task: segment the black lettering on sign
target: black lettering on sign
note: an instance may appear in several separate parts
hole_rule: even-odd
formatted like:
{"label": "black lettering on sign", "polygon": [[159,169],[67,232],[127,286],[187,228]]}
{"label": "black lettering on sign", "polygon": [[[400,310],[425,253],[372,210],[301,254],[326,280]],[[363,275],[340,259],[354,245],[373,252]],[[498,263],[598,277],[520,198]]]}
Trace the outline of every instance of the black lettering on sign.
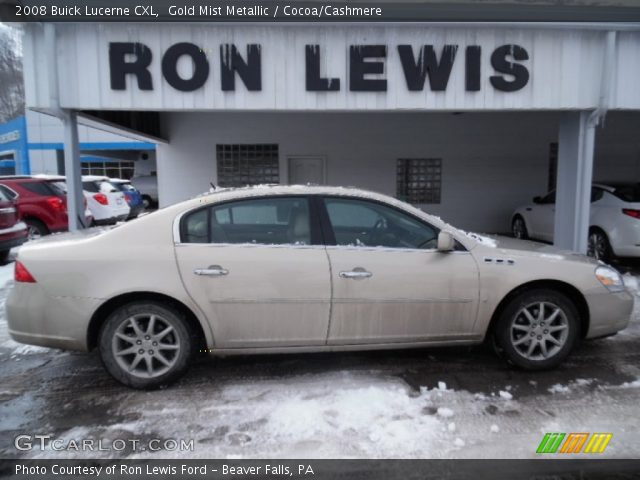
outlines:
{"label": "black lettering on sign", "polygon": [[305,48],[306,74],[306,91],[340,91],[340,78],[325,78],[321,77],[320,69],[321,59],[319,45],[306,45]]}
{"label": "black lettering on sign", "polygon": [[[175,44],[168,48],[162,59],[162,73],[168,83],[177,90],[188,92],[193,91],[202,87],[206,81],[209,75],[209,63],[202,49],[191,43],[184,42]],[[193,64],[193,73],[190,79],[183,79],[178,73],[177,66],[179,59],[185,55],[191,57]]]}
{"label": "black lettering on sign", "polygon": [[432,45],[424,45],[420,50],[418,60],[414,58],[413,50],[411,45],[398,45],[398,50],[407,86],[410,91],[423,91],[425,80],[428,74],[430,87],[432,91],[445,91],[455,59],[458,45],[445,45],[442,50],[440,61],[438,61],[436,53]]}
{"label": "black lettering on sign", "polygon": [[384,60],[372,61],[367,59],[385,59],[387,55],[387,49],[386,45],[352,45],[350,48],[350,55],[349,60],[350,66],[349,87],[351,91],[366,91],[370,92],[387,90],[387,79],[375,79],[365,78],[365,75],[372,74],[380,74],[384,73]]}
{"label": "black lettering on sign", "polygon": [[239,53],[235,45],[231,44],[224,44],[220,46],[221,86],[223,91],[235,91],[235,74],[237,73],[249,91],[261,91],[261,56],[260,45],[256,44],[251,44],[247,45],[247,58],[246,62]]}
{"label": "black lettering on sign", "polygon": [[481,46],[467,46],[465,57],[466,62],[465,67],[466,78],[465,87],[467,91],[479,91],[481,86],[480,82],[481,74]]}
{"label": "black lettering on sign", "polygon": [[[507,80],[503,75],[495,75],[490,77],[491,84],[498,90],[509,92],[516,91],[523,88],[527,83],[529,79],[529,71],[525,66],[514,61],[525,61],[529,59],[527,51],[521,46],[512,44],[501,46],[495,49],[491,57],[491,63],[493,68],[498,72],[513,76],[513,80]],[[507,59],[512,56],[513,61]]]}
{"label": "black lettering on sign", "polygon": [[[116,90],[126,90],[126,76],[129,74],[136,76],[139,90],[153,90],[152,78],[148,68],[152,60],[152,53],[148,46],[141,43],[127,42],[111,42],[109,45],[109,55],[110,77],[111,89]],[[127,61],[127,55],[132,55],[136,57],[133,61]]]}

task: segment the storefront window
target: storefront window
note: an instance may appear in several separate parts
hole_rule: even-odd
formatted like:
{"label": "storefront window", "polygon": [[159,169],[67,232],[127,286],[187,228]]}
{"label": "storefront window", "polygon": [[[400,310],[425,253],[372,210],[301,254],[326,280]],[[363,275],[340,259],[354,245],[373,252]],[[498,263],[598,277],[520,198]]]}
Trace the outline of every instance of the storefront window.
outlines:
{"label": "storefront window", "polygon": [[412,159],[405,158],[397,160],[397,197],[402,200],[415,204],[439,204],[441,197],[441,187],[442,159],[430,158]]}
{"label": "storefront window", "polygon": [[134,161],[109,161],[105,162],[97,161],[83,161],[82,166],[82,175],[88,175],[105,176],[111,178],[131,179],[134,174]]}
{"label": "storefront window", "polygon": [[221,187],[237,187],[261,184],[279,184],[279,156],[277,144],[217,144],[217,161],[218,183]]}

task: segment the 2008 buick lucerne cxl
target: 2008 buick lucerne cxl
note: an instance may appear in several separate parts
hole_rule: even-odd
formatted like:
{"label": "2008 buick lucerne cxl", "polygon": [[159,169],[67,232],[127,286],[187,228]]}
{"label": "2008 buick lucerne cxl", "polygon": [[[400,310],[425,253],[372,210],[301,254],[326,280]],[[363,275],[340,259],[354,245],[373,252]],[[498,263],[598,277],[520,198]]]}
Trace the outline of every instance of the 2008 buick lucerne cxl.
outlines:
{"label": "2008 buick lucerne cxl", "polygon": [[618,271],[586,256],[556,251],[551,246],[505,238],[490,238],[465,233],[405,203],[383,195],[349,188],[296,186],[267,186],[224,190],[177,204],[109,230],[90,230],[41,239],[22,247],[15,265],[16,283],[6,302],[10,333],[15,340],[31,344],[86,351],[98,348],[105,367],[120,383],[139,388],[160,386],[180,377],[197,351],[209,351],[214,354],[352,350],[480,343],[487,337],[508,361],[524,369],[546,369],[560,364],[579,339],[609,336],[627,327],[633,302]]}

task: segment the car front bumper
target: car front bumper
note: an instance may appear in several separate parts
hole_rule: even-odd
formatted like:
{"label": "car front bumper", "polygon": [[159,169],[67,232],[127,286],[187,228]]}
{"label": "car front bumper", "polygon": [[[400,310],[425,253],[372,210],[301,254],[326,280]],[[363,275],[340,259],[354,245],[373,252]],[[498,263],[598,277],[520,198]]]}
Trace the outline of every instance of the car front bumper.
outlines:
{"label": "car front bumper", "polygon": [[633,294],[626,290],[612,294],[604,289],[598,289],[598,291],[585,295],[589,310],[589,328],[586,334],[586,338],[596,338],[613,334],[626,328],[629,324],[634,304]]}

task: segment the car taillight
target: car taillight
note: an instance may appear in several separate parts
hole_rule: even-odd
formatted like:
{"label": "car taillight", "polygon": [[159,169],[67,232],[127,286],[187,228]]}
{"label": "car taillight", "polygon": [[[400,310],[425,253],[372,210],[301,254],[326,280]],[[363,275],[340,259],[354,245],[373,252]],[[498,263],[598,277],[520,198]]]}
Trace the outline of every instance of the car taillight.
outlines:
{"label": "car taillight", "polygon": [[65,205],[65,203],[61,198],[57,197],[47,197],[46,200],[47,204],[48,204],[55,210],[61,211],[65,211],[66,210]]}
{"label": "car taillight", "polygon": [[93,198],[99,203],[103,205],[108,205],[108,199],[106,195],[101,193],[98,193],[94,195],[93,194]]}
{"label": "car taillight", "polygon": [[15,263],[14,278],[16,282],[29,283],[36,283],[35,279],[27,269],[20,261],[16,260]]}
{"label": "car taillight", "polygon": [[623,214],[630,216],[637,219],[640,219],[640,210],[632,209],[622,209]]}

